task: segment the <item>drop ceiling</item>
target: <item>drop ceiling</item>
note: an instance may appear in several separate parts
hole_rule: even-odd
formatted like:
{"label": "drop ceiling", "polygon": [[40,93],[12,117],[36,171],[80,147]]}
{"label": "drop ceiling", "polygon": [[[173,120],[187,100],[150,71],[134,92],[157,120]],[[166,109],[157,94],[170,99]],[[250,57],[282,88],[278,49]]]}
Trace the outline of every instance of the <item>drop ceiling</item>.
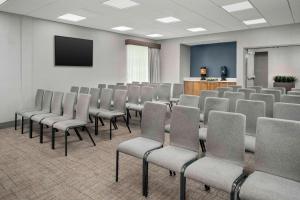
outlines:
{"label": "drop ceiling", "polygon": [[[139,5],[124,9],[119,9],[102,4],[107,0],[8,0],[0,6],[0,11],[19,14],[32,17],[82,26],[143,37],[149,37],[146,35],[160,34],[164,37],[153,39],[167,39],[179,37],[185,37],[197,35],[224,32],[262,27],[267,27],[287,24],[300,23],[300,0],[249,0],[254,9],[251,9],[230,13],[224,10],[221,6],[246,1],[244,0],[132,0]],[[70,13],[85,17],[87,19],[77,22],[68,22],[57,18],[67,13]],[[156,19],[170,16],[178,18],[181,22],[165,24],[157,21]],[[247,26],[242,21],[263,18],[268,22],[263,24]],[[121,26],[126,26],[134,29],[124,32],[116,31],[111,28]],[[186,29],[200,27],[208,30],[200,32],[191,32]]]}

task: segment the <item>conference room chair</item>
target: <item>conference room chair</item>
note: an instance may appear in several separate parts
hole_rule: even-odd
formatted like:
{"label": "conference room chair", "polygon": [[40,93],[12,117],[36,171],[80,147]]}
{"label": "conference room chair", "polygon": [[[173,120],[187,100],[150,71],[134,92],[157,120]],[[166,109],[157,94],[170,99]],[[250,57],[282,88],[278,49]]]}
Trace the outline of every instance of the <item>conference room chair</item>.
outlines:
{"label": "conference room chair", "polygon": [[89,94],[89,90],[91,90],[87,87],[80,87],[79,94]]}
{"label": "conference room chair", "polygon": [[115,92],[114,100],[114,104],[112,108],[110,110],[106,109],[100,107],[100,111],[97,115],[98,118],[104,119],[108,119],[110,122],[110,141],[112,138],[112,125],[114,125],[115,129],[117,129],[117,125],[116,124],[117,118],[121,117],[123,118],[128,129],[131,134],[131,131],[128,123],[128,119],[126,119],[126,106],[127,90],[122,90],[116,89]]}
{"label": "conference room chair", "polygon": [[71,86],[70,92],[73,92],[78,94],[79,90],[79,87],[75,86]]}
{"label": "conference room chair", "polygon": [[[197,108],[199,107],[199,98],[200,98],[199,96],[191,95],[187,95],[181,94],[183,95],[180,95],[179,101],[177,105],[192,107]],[[170,133],[170,124],[166,124],[165,127],[165,132]]]}
{"label": "conference room chair", "polygon": [[171,123],[170,144],[171,145],[152,151],[144,161],[144,178],[145,182],[144,187],[144,196],[148,197],[148,169],[149,163],[154,164],[163,168],[167,169],[171,171],[180,173],[180,183],[184,177],[184,170],[189,164],[197,159],[199,155],[198,131],[199,125],[199,119],[200,113],[199,108],[188,107],[176,105],[173,108]]}
{"label": "conference room chair", "polygon": [[288,95],[298,95],[299,96],[300,95],[300,91],[288,91]]}
{"label": "conference room chair", "polygon": [[98,84],[98,88],[100,89],[100,95],[101,93],[101,92],[103,88],[107,88],[107,85],[105,84]]}
{"label": "conference room chair", "polygon": [[130,114],[130,110],[133,110],[140,113],[141,111],[141,106],[139,102],[141,94],[141,87],[137,85],[132,85],[128,87],[128,100],[126,104],[126,108],[127,114],[129,118],[128,119],[128,123],[131,116]]}
{"label": "conference room chair", "polygon": [[200,116],[200,121],[203,121],[204,117],[203,119],[204,114],[202,113],[204,113],[204,109],[205,101],[207,97],[218,97],[218,91],[214,90],[202,90],[200,94],[199,103],[200,113],[202,114],[199,114],[203,116],[201,118]]}
{"label": "conference room chair", "polygon": [[[166,117],[167,111],[167,107],[166,105],[149,102],[146,102],[144,106],[144,114],[143,118],[141,122],[141,136],[123,142],[119,144],[116,153],[116,182],[118,182],[119,172],[119,153],[123,153],[137,158],[145,160],[150,152],[156,149],[162,148],[164,143],[165,136],[164,135],[164,125]],[[144,187],[145,181],[143,177],[143,189]],[[144,169],[143,172],[144,174]]]}
{"label": "conference room chair", "polygon": [[135,85],[140,84],[140,82],[134,81],[131,83]]}
{"label": "conference room chair", "polygon": [[245,144],[244,143],[244,135],[246,124],[246,116],[242,114],[216,111],[212,111],[209,116],[206,145],[207,149],[205,156],[194,162],[186,168],[182,182],[180,185],[181,196],[181,200],[185,200],[185,188],[186,182],[185,177],[205,184],[205,189],[208,190],[212,187],[230,193],[230,199],[234,200],[237,183],[246,176],[243,172]]}
{"label": "conference room chair", "polygon": [[[55,147],[55,132],[53,128],[53,125],[58,122],[63,121],[70,120],[74,118],[75,105],[77,97],[77,94],[73,93],[66,93],[63,101],[63,115],[61,116],[55,116],[46,118],[41,121],[41,123],[50,127],[52,131],[51,132],[51,146],[53,150]],[[76,132],[76,129],[75,130]]]}
{"label": "conference room chair", "polygon": [[124,83],[116,83],[117,86],[124,85],[126,84]]}
{"label": "conference room chair", "polygon": [[228,98],[229,100],[229,110],[227,111],[231,112],[235,112],[236,104],[237,100],[240,99],[245,99],[245,94],[242,92],[232,92],[226,91],[224,94],[224,98]]}
{"label": "conference room chair", "polygon": [[255,89],[256,91],[256,93],[261,93],[261,92],[263,88],[262,86],[250,86],[246,88],[251,89]]}
{"label": "conference room chair", "polygon": [[79,133],[78,129],[85,129],[94,146],[96,146],[96,145],[87,127],[88,122],[89,108],[90,100],[91,96],[88,94],[79,94],[76,109],[76,114],[75,119],[73,119],[57,122],[53,124],[52,134],[54,134],[56,130],[60,130],[64,132],[64,136],[65,156],[67,156],[67,146],[68,142],[67,138],[70,134],[70,130],[74,129],[80,141],[81,140],[83,139]]}
{"label": "conference room chair", "polygon": [[97,88],[91,88],[90,90],[91,100],[90,98],[89,114],[89,118],[91,123],[93,123],[92,116],[95,116],[95,114],[98,110],[100,105],[99,106],[99,101],[101,93],[101,89]]}
{"label": "conference room chair", "polygon": [[[116,88],[116,85],[109,85],[106,87],[113,90],[112,98],[114,99],[115,92]],[[113,102],[112,101],[112,103],[113,103]]]}
{"label": "conference room chair", "polygon": [[[207,135],[207,124],[210,112],[211,111],[221,111],[228,112],[229,110],[229,99],[227,98],[209,97],[207,97],[205,101],[204,111],[203,118],[204,127],[200,127],[198,131],[199,140],[202,152],[206,152],[205,143]],[[201,114],[200,117],[202,117]]]}
{"label": "conference room chair", "polygon": [[155,89],[153,87],[143,86],[142,85],[141,89],[140,104],[138,106],[134,107],[131,106],[131,110],[134,110],[140,113],[140,116],[142,116],[142,112],[144,107],[144,105],[146,102],[150,102],[153,101],[154,97],[154,93]]}
{"label": "conference room chair", "polygon": [[300,91],[300,88],[292,88],[291,91]]}
{"label": "conference room chair", "polygon": [[284,87],[273,87],[270,89],[276,89],[281,91],[281,95],[287,94],[286,93],[286,88]]}
{"label": "conference room chair", "polygon": [[160,85],[159,83],[151,83],[149,86],[153,88],[153,95],[154,99],[152,100],[156,101],[158,98],[158,89]]}
{"label": "conference room chair", "polygon": [[[40,89],[37,89],[35,96],[34,106],[31,108],[26,108],[15,112],[15,123],[14,121],[15,130],[17,130],[17,125],[18,115],[22,116],[22,124],[23,124],[24,118],[22,115],[26,112],[39,111],[42,109],[42,104],[43,100],[44,90]],[[23,134],[23,131],[22,132]]]}
{"label": "conference room chair", "polygon": [[256,131],[257,123],[257,119],[260,117],[265,117],[266,113],[265,108],[265,102],[263,101],[243,100],[238,100],[236,108],[236,113],[240,113],[245,115],[246,117],[246,122],[245,143],[245,149],[247,152],[256,153],[255,151]]}
{"label": "conference room chair", "polygon": [[278,118],[282,119],[291,120],[300,121],[300,105],[298,104],[286,103],[278,102],[274,104],[274,118]]}
{"label": "conference room chair", "polygon": [[239,89],[243,87],[240,85],[234,85],[230,86],[227,86],[233,89],[232,90],[233,92],[237,92],[238,90]]}
{"label": "conference room chair", "polygon": [[[33,116],[39,114],[49,113],[51,110],[51,103],[53,92],[45,89],[42,102],[42,106],[41,110],[38,110],[26,112],[22,113],[22,122],[21,126],[22,126],[21,132],[23,135],[24,131],[24,120],[25,118],[29,119]],[[30,134],[29,133],[29,137],[32,138]]]}
{"label": "conference room chair", "polygon": [[151,83],[147,82],[142,82],[142,84],[141,82],[142,86],[147,86]]}
{"label": "conference room chair", "polygon": [[64,93],[62,92],[53,92],[52,100],[51,101],[50,112],[48,113],[46,113],[34,115],[29,119],[30,126],[29,131],[29,135],[31,139],[32,137],[33,122],[37,122],[39,124],[40,128],[40,135],[39,133],[40,139],[40,143],[43,143],[43,129],[44,125],[40,122],[44,119],[50,117],[56,117],[61,115],[62,113],[62,105]]}
{"label": "conference room chair", "polygon": [[250,95],[253,93],[256,93],[256,90],[254,89],[246,88],[245,88],[238,89],[238,92],[243,92],[245,95],[245,99],[249,100],[250,99]]}
{"label": "conference room chair", "polygon": [[124,85],[116,85],[115,89],[124,90],[128,90],[128,86]]}
{"label": "conference room chair", "polygon": [[170,99],[171,89],[171,85],[167,84],[160,84],[157,91],[157,101],[158,103],[162,103],[168,105],[170,108],[171,110]]}
{"label": "conference room chair", "polygon": [[257,137],[255,159],[255,169],[254,173],[250,174],[243,184],[239,186],[240,190],[238,192],[240,200],[248,200],[252,199],[259,200],[276,200],[274,199],[295,200],[300,198],[300,175],[299,171],[300,167],[300,122],[287,120],[264,118],[259,118],[258,120]]}
{"label": "conference room chair", "polygon": [[250,100],[259,101],[263,101],[265,102],[266,112],[266,117],[268,117],[272,118],[273,116],[273,109],[275,100],[274,95],[270,94],[254,93],[253,92],[250,96]]}
{"label": "conference room chair", "polygon": [[174,84],[173,85],[172,92],[172,96],[170,100],[171,104],[171,105],[179,103],[178,102],[180,97],[184,92],[184,85],[182,84],[176,83]]}
{"label": "conference room chair", "polygon": [[300,104],[300,96],[298,95],[282,95],[281,98],[280,102],[287,103],[289,103]]}
{"label": "conference room chair", "polygon": [[274,99],[275,97],[274,101],[276,102],[280,102],[281,94],[281,90],[275,89],[262,89],[261,93],[266,94],[270,94],[274,95]]}
{"label": "conference room chair", "polygon": [[219,93],[218,92],[218,97],[223,98],[224,96],[224,92],[227,91],[231,91],[232,93],[233,89],[232,87],[220,87],[216,89]]}
{"label": "conference room chair", "polygon": [[103,127],[104,125],[103,119],[98,117],[98,113],[102,110],[106,111],[107,110],[111,110],[112,105],[111,102],[112,102],[113,90],[109,88],[103,88],[100,97],[99,109],[96,109],[90,110],[89,115],[93,116],[95,121],[95,135],[98,135],[98,125],[99,119],[102,125]]}

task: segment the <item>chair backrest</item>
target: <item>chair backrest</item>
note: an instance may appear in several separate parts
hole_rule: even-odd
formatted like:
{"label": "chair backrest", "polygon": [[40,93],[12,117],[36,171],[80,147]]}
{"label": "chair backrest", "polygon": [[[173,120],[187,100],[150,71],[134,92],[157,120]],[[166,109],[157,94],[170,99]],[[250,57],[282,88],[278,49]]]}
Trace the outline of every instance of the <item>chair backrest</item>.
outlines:
{"label": "chair backrest", "polygon": [[152,87],[146,86],[142,86],[141,89],[141,104],[143,104],[147,101],[152,101],[154,97],[154,88]]}
{"label": "chair backrest", "polygon": [[148,85],[153,88],[153,100],[157,100],[158,98],[158,89],[160,84],[156,83],[151,83],[153,84]]}
{"label": "chair backrest", "polygon": [[158,100],[170,101],[171,85],[167,84],[161,84],[158,88]]}
{"label": "chair backrest", "polygon": [[116,83],[117,86],[124,85],[126,84],[123,83]]}
{"label": "chair backrest", "polygon": [[291,120],[300,121],[300,106],[299,104],[285,103],[278,102],[274,104],[274,118],[277,118]]}
{"label": "chair backrest", "polygon": [[87,87],[80,87],[79,93],[82,94],[89,94],[89,88]]}
{"label": "chair backrest", "polygon": [[123,90],[117,89],[115,90],[114,103],[114,110],[119,112],[126,113],[126,104],[127,94],[127,90]]}
{"label": "chair backrest", "polygon": [[246,133],[249,135],[255,136],[256,130],[257,121],[258,117],[265,117],[265,102],[263,101],[242,100],[241,100],[238,100],[237,103],[236,109],[236,113],[240,113],[245,115],[246,117]]}
{"label": "chair backrest", "polygon": [[70,92],[78,93],[79,91],[79,87],[75,86],[71,86]]}
{"label": "chair backrest", "polygon": [[114,90],[116,87],[116,85],[108,85],[107,88],[112,89]]}
{"label": "chair backrest", "polygon": [[164,133],[165,122],[167,111],[167,106],[163,104],[154,103],[150,102],[146,102],[143,109],[143,115],[141,123],[141,133],[142,137],[144,137],[163,143],[165,138]]}
{"label": "chair backrest", "polygon": [[294,95],[282,95],[281,98],[281,102],[287,103],[291,103],[300,104],[300,96]]}
{"label": "chair backrest", "polygon": [[128,103],[138,104],[139,103],[139,99],[141,95],[141,87],[136,85],[131,85],[129,86],[128,87]]}
{"label": "chair backrest", "polygon": [[184,92],[184,86],[183,84],[175,83],[174,85],[173,83],[173,87],[172,96],[174,98],[179,98]]}
{"label": "chair backrest", "polygon": [[266,94],[270,94],[274,95],[275,101],[276,102],[280,102],[281,94],[281,90],[273,89],[262,89],[261,93]]}
{"label": "chair backrest", "polygon": [[140,82],[134,81],[133,80],[132,84],[140,84]]}
{"label": "chair backrest", "polygon": [[258,124],[256,140],[255,161],[255,168],[256,170],[268,173],[285,178],[300,182],[300,175],[299,171],[300,167],[300,122],[288,120],[279,119],[263,118],[258,118]]}
{"label": "chair backrest", "polygon": [[90,91],[91,98],[90,103],[90,108],[98,108],[99,106],[99,101],[100,97],[101,89],[97,88],[91,88]]}
{"label": "chair backrest", "polygon": [[237,100],[240,99],[245,99],[245,94],[242,92],[234,92],[226,91],[224,94],[224,98],[228,98],[229,100],[229,112],[235,112],[236,104]]}
{"label": "chair backrest", "polygon": [[211,97],[207,97],[205,101],[204,112],[204,124],[207,124],[210,111],[214,110],[217,111],[221,111],[228,112],[229,108],[229,99],[225,98]]}
{"label": "chair backrest", "polygon": [[51,102],[51,113],[58,114],[56,115],[61,115],[62,113],[62,105],[64,93],[62,92],[53,92],[53,96]]}
{"label": "chair backrest", "polygon": [[272,119],[273,115],[274,100],[275,101],[274,95],[270,94],[254,93],[253,92],[250,96],[250,100],[259,101],[264,101],[265,103],[266,113],[266,117],[271,117]]}
{"label": "chair backrest", "polygon": [[105,88],[108,86],[106,84],[98,84],[98,87],[101,91],[104,87]]}
{"label": "chair backrest", "polygon": [[245,141],[244,137],[246,124],[246,116],[242,114],[216,111],[211,111],[208,122],[207,135],[206,143],[207,145],[207,151],[206,156],[210,157],[210,156],[219,158],[233,162],[242,166],[244,161]]}
{"label": "chair backrest", "polygon": [[178,105],[193,107],[198,108],[199,106],[199,98],[200,98],[199,96],[191,95],[187,95],[181,94],[179,100]]}
{"label": "chair backrest", "polygon": [[76,104],[77,94],[75,93],[66,93],[63,105],[63,116],[67,118],[71,118],[70,119],[74,118],[75,102]]}
{"label": "chair backrest", "polygon": [[299,96],[300,95],[300,91],[288,91],[288,95],[298,95]]}
{"label": "chair backrest", "polygon": [[282,95],[285,94],[286,94],[286,88],[284,87],[274,87],[270,89],[280,90]]}
{"label": "chair backrest", "polygon": [[228,86],[232,88],[233,92],[237,92],[238,90],[239,89],[243,87],[240,85],[231,85],[233,86]]}
{"label": "chair backrest", "polygon": [[172,110],[171,122],[170,127],[170,145],[175,146],[197,152],[199,151],[199,128],[200,112],[199,108],[187,107],[183,106],[175,105]]}
{"label": "chair backrest", "polygon": [[151,83],[147,82],[142,82],[141,84],[144,86],[147,86]]}
{"label": "chair backrest", "polygon": [[52,111],[51,110],[51,104],[53,93],[52,91],[46,90],[44,92],[42,106],[42,110],[48,112]]}
{"label": "chair backrest", "polygon": [[205,101],[207,97],[218,97],[218,91],[212,90],[202,90],[200,94],[199,105],[200,111],[203,112],[204,112],[204,107]]}
{"label": "chair backrest", "polygon": [[116,89],[123,90],[128,90],[128,86],[122,85],[118,85],[114,88]]}
{"label": "chair backrest", "polygon": [[300,88],[292,88],[291,91],[300,91]]}
{"label": "chair backrest", "polygon": [[224,92],[227,91],[233,91],[233,88],[231,87],[220,87],[216,89],[219,93],[218,92],[218,97],[222,97],[220,98],[224,97]]}
{"label": "chair backrest", "polygon": [[255,89],[256,91],[256,93],[261,93],[261,92],[263,88],[262,86],[250,86],[246,88],[251,89]]}
{"label": "chair backrest", "polygon": [[243,92],[245,95],[245,99],[250,99],[250,95],[253,93],[256,93],[256,90],[254,89],[246,88],[242,88],[237,90],[239,91],[237,92]]}
{"label": "chair backrest", "polygon": [[102,90],[100,98],[100,107],[101,109],[105,109],[109,110],[111,106],[112,98],[113,94],[113,90],[108,88],[106,88],[102,89]]}
{"label": "chair backrest", "polygon": [[40,110],[42,109],[42,104],[43,100],[44,90],[40,89],[37,89],[35,97],[35,108],[36,108]]}
{"label": "chair backrest", "polygon": [[86,122],[88,122],[89,108],[90,101],[91,97],[89,94],[79,94],[77,103],[76,108],[76,119],[79,120]]}

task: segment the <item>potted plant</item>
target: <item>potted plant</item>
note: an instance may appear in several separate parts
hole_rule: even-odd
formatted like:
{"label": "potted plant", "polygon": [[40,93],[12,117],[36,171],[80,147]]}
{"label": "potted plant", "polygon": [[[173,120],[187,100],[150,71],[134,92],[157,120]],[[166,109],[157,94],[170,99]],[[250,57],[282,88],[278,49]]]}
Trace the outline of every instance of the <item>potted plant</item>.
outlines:
{"label": "potted plant", "polygon": [[282,76],[278,75],[273,78],[274,81],[273,86],[276,87],[282,87],[286,88],[286,91],[291,91],[289,90],[292,90],[290,89],[295,87],[295,83],[297,79],[296,77],[292,76]]}

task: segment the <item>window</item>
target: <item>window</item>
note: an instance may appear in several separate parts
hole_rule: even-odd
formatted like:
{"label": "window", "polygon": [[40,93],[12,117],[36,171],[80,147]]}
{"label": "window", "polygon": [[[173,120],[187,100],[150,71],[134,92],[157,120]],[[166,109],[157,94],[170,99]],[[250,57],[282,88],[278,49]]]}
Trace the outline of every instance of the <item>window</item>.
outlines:
{"label": "window", "polygon": [[132,81],[145,82],[149,82],[149,71],[148,52],[148,47],[142,46],[131,45],[127,45],[127,82],[131,83]]}

